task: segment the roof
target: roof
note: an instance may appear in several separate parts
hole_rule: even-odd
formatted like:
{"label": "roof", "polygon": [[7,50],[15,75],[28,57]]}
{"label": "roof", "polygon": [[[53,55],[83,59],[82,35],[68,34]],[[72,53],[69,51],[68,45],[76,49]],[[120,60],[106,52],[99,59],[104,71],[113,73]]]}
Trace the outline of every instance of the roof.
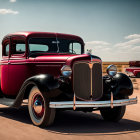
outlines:
{"label": "roof", "polygon": [[41,34],[54,35],[56,35],[56,33],[48,32],[40,32],[26,31],[21,31],[23,32],[19,32],[11,33],[7,35],[6,36],[6,37],[16,35],[21,35],[26,37],[30,35],[39,34],[37,35]]}
{"label": "roof", "polygon": [[9,34],[5,36],[3,40],[8,37],[15,36],[23,36],[27,38],[30,37],[55,37],[62,38],[71,39],[75,39],[83,43],[83,39],[80,37],[75,35],[69,34],[60,33],[48,32],[33,32],[26,31],[22,32],[18,32]]}

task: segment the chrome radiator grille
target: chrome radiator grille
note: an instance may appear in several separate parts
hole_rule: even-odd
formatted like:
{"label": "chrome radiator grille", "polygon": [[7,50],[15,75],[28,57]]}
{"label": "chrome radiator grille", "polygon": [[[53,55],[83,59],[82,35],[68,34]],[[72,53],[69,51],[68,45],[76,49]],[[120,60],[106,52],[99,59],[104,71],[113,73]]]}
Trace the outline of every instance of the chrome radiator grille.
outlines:
{"label": "chrome radiator grille", "polygon": [[73,65],[73,86],[75,94],[78,98],[85,100],[95,100],[100,99],[103,93],[103,89],[102,72],[102,67],[100,62],[78,62]]}

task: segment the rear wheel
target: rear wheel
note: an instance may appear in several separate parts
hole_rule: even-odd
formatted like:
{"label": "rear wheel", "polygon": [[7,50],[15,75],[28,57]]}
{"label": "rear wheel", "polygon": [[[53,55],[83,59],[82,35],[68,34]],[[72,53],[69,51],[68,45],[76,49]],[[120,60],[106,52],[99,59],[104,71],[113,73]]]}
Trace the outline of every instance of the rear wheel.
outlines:
{"label": "rear wheel", "polygon": [[30,116],[31,119],[34,125],[41,127],[43,127],[51,125],[53,123],[55,116],[55,109],[49,108],[49,101],[46,96],[46,94],[41,93],[39,89],[35,86],[31,89],[29,96],[28,104],[28,108]]}

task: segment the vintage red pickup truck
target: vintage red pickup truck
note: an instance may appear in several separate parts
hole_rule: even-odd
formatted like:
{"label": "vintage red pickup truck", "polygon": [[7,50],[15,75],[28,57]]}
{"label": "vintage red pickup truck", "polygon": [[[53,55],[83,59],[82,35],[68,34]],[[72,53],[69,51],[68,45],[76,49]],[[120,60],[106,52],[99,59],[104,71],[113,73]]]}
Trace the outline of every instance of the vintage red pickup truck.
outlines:
{"label": "vintage red pickup truck", "polygon": [[83,40],[80,37],[73,35],[57,33],[39,32],[17,32],[19,33],[9,34],[4,37],[2,43],[2,59],[0,62],[0,104],[6,105],[11,107],[18,108],[22,105],[23,100],[28,99],[28,108],[31,119],[34,125],[41,127],[49,126],[53,123],[55,116],[55,112],[59,109],[68,110],[70,109],[80,111],[90,112],[96,110],[100,110],[102,116],[105,120],[112,121],[119,121],[123,116],[125,112],[126,105],[135,104],[137,103],[137,98],[129,98],[129,96],[133,94],[133,86],[131,81],[128,76],[122,73],[117,73],[117,68],[113,65],[108,66],[107,71],[107,75],[102,76],[102,62],[100,58],[94,55],[89,54],[84,54],[84,49],[85,45]]}
{"label": "vintage red pickup truck", "polygon": [[128,68],[126,68],[126,73],[130,76],[134,76],[138,78],[140,78],[140,61],[130,61],[129,64],[130,67]]}

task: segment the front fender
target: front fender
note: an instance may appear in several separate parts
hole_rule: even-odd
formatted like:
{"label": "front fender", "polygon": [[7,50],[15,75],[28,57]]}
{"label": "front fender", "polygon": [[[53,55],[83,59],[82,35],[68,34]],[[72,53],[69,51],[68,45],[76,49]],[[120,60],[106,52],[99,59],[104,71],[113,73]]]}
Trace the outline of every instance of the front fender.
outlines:
{"label": "front fender", "polygon": [[52,76],[48,74],[42,74],[38,75],[28,78],[23,84],[13,105],[13,107],[17,108],[20,107],[21,104],[23,99],[24,99],[25,94],[28,95],[30,90],[33,86],[37,86],[40,91],[40,92],[45,93],[46,93],[48,98],[50,98],[58,96],[60,93],[61,95],[60,85],[57,79],[56,79]]}
{"label": "front fender", "polygon": [[125,74],[121,73],[117,73],[113,78],[113,82],[114,80],[116,82],[116,86],[112,89],[113,95],[117,97],[122,97],[129,96],[133,94],[133,85],[129,77]]}

